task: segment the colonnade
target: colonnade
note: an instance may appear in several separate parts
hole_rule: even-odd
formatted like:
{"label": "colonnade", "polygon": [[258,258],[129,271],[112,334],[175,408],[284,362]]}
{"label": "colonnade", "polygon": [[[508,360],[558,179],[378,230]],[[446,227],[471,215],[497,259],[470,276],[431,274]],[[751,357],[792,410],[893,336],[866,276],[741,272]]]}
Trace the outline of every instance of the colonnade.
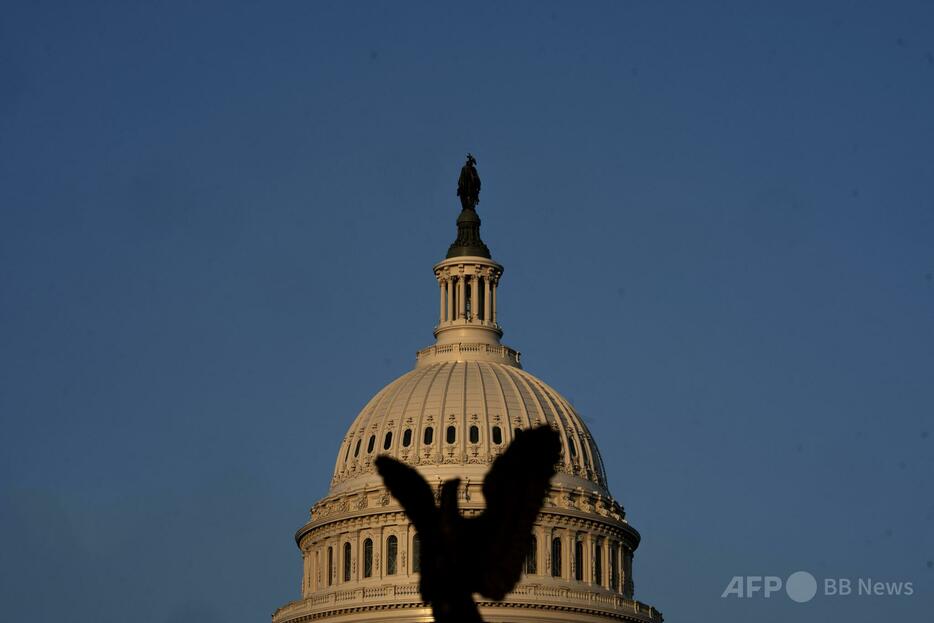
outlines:
{"label": "colonnade", "polygon": [[537,560],[531,565],[535,568],[535,574],[584,583],[605,588],[621,594],[626,598],[632,599],[634,590],[632,575],[633,551],[622,542],[611,537],[558,528],[538,527],[533,531],[535,549],[529,554]]}
{"label": "colonnade", "polygon": [[500,272],[492,267],[479,268],[470,273],[464,269],[437,271],[439,286],[439,326],[457,322],[493,326],[497,326],[497,294]]}

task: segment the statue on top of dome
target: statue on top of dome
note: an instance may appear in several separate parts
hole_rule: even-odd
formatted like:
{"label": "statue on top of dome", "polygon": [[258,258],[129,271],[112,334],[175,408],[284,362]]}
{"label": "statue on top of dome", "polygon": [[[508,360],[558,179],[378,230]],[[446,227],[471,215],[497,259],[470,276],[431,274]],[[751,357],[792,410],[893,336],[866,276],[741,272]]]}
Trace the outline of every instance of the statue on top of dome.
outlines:
{"label": "statue on top of dome", "polygon": [[466,162],[461,170],[458,182],[457,194],[460,198],[462,205],[462,210],[472,209],[473,211],[479,202],[479,195],[481,184],[479,176],[475,165],[477,162],[473,155],[468,152]]}
{"label": "statue on top of dome", "polygon": [[445,481],[441,488],[440,505],[436,505],[431,486],[415,469],[386,455],[377,456],[375,464],[387,488],[399,502],[412,522],[420,539],[420,591],[423,600],[431,604],[435,623],[484,623],[471,594],[476,593],[500,602],[515,586],[520,579],[534,522],[541,508],[560,457],[559,434],[546,425],[520,432],[503,453],[494,461],[483,482],[482,489],[486,507],[481,515],[468,518],[462,516],[458,507],[459,477]]}

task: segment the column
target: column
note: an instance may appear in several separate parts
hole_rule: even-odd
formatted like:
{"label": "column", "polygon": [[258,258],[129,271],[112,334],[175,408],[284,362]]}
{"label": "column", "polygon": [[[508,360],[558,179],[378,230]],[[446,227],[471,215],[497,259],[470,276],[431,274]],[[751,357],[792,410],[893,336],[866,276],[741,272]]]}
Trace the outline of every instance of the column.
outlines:
{"label": "column", "polygon": [[446,277],[445,279],[447,299],[444,319],[447,323],[454,319],[454,286],[452,277]]}
{"label": "column", "polygon": [[492,312],[491,319],[494,326],[497,322],[497,299],[498,279],[494,279],[492,286],[492,303]]}
{"label": "column", "polygon": [[583,581],[586,583],[593,583],[594,575],[594,562],[593,549],[594,543],[591,533],[585,534],[583,540],[584,546],[584,553],[583,560],[584,566]]}
{"label": "column", "polygon": [[458,290],[457,294],[458,300],[458,320],[466,317],[465,281],[465,277],[462,275],[458,277]]}
{"label": "column", "polygon": [[623,569],[623,596],[628,599],[632,599],[634,592],[634,583],[632,577],[632,553],[628,548],[624,548]]}
{"label": "column", "polygon": [[321,579],[320,548],[317,548],[314,553],[314,559],[312,591],[317,591],[321,586]]}
{"label": "column", "polygon": [[490,273],[488,272],[484,277],[484,310],[483,319],[485,324],[491,324],[491,302]]}
{"label": "column", "polygon": [[439,281],[440,298],[439,317],[439,324],[443,323],[445,319],[445,281],[442,277]]}
{"label": "column", "polygon": [[478,318],[479,298],[479,279],[477,274],[475,274],[470,277],[471,303],[471,320],[476,322]]}
{"label": "column", "polygon": [[604,571],[606,566],[605,564],[606,552],[605,545],[606,539],[602,537],[597,537],[594,541],[592,553],[594,559],[593,572],[594,583],[604,588],[607,584],[607,579]]}

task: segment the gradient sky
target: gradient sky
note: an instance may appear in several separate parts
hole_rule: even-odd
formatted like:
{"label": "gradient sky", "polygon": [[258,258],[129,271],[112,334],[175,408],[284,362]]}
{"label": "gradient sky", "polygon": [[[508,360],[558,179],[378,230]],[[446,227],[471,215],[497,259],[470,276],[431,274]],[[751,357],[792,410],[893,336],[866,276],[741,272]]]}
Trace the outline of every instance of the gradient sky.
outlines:
{"label": "gradient sky", "polygon": [[[455,236],[457,174],[467,150],[478,156],[484,239],[506,269],[499,297],[505,342],[523,352],[524,367],[562,392],[582,413],[605,457],[612,490],[644,537],[635,559],[636,597],[661,609],[669,622],[923,621],[934,607],[934,6],[927,2],[297,3],[6,2],[0,26],[0,598],[5,621],[267,622],[272,610],[299,595],[301,563],[292,535],[327,488],[339,443],[357,412],[378,389],[414,366],[414,351],[431,343],[438,297],[431,269]],[[746,600],[720,598],[733,575],[787,575],[801,569],[818,576],[914,582],[913,597],[819,597],[800,606],[783,595]]]}

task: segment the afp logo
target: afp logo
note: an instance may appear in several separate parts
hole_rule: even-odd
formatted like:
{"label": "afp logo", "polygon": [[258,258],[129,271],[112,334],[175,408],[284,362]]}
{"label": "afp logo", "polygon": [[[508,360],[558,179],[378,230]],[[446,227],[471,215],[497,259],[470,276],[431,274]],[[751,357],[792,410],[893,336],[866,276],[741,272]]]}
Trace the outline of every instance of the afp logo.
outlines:
{"label": "afp logo", "polygon": [[778,576],[734,576],[722,593],[721,598],[733,597],[738,598],[753,598],[758,597],[771,598],[773,594],[781,591],[784,585],[784,591],[790,599],[798,603],[805,603],[814,598],[818,589],[818,583],[813,575],[805,571],[799,571],[792,574],[783,582],[782,578]]}

